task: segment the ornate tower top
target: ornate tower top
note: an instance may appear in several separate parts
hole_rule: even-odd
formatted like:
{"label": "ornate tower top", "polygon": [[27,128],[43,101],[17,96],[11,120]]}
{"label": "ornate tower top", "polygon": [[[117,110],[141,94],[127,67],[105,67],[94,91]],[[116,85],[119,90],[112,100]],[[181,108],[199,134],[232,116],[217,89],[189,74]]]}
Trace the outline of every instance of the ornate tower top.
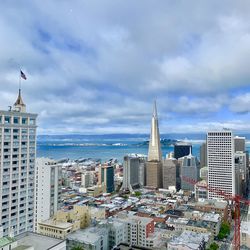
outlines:
{"label": "ornate tower top", "polygon": [[19,92],[18,97],[14,105],[15,110],[19,111],[20,112],[26,112],[26,106],[23,101],[21,95],[21,90],[19,87]]}
{"label": "ornate tower top", "polygon": [[162,154],[161,150],[160,137],[158,123],[158,118],[157,111],[156,102],[155,100],[153,108],[153,112],[151,124],[151,132],[149,145],[148,156],[148,161],[161,161],[162,159]]}

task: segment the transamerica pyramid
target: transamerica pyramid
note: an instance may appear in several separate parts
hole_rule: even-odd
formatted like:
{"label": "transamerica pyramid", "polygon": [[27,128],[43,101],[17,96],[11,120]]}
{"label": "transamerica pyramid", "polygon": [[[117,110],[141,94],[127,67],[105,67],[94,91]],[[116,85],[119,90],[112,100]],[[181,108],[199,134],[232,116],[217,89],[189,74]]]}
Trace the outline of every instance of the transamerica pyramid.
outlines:
{"label": "transamerica pyramid", "polygon": [[162,159],[162,154],[161,149],[160,138],[158,122],[157,109],[156,105],[156,101],[155,100],[153,107],[153,112],[151,124],[151,130],[149,146],[148,155],[148,161],[161,161]]}

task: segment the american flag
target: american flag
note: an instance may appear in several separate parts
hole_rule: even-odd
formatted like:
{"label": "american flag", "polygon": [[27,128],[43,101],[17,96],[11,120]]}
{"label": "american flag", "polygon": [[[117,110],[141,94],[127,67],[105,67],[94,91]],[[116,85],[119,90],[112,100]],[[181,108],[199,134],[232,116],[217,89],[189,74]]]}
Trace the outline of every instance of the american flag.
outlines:
{"label": "american flag", "polygon": [[21,71],[23,70],[20,70],[20,73],[21,79],[22,77],[25,81],[27,79],[26,75]]}

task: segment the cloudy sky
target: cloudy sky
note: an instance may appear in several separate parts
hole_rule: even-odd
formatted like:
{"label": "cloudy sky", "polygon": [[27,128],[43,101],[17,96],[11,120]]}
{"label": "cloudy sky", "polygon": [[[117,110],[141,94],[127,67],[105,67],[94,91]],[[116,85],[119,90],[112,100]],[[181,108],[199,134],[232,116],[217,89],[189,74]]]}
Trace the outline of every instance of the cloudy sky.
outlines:
{"label": "cloudy sky", "polygon": [[226,127],[239,131],[250,131],[250,2],[246,0],[206,0],[202,1],[192,0],[146,0],[142,1],[126,0],[14,0],[10,1],[5,0],[1,2],[0,29],[0,107],[4,110],[15,101],[18,89],[19,70],[20,66],[28,78],[22,85],[23,98],[29,111],[38,113],[39,134],[98,133],[149,133],[153,99],[157,100],[161,132],[197,132]]}

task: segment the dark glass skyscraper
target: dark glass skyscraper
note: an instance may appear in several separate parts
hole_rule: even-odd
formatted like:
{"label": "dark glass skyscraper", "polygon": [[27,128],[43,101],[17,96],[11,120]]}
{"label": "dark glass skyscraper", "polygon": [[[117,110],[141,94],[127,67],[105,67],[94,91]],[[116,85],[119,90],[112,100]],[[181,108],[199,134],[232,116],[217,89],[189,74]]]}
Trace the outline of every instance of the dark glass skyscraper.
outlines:
{"label": "dark glass skyscraper", "polygon": [[191,154],[192,152],[192,145],[188,143],[183,142],[179,142],[174,145],[174,158],[178,159],[185,156],[189,155],[190,151],[190,147],[191,149]]}

